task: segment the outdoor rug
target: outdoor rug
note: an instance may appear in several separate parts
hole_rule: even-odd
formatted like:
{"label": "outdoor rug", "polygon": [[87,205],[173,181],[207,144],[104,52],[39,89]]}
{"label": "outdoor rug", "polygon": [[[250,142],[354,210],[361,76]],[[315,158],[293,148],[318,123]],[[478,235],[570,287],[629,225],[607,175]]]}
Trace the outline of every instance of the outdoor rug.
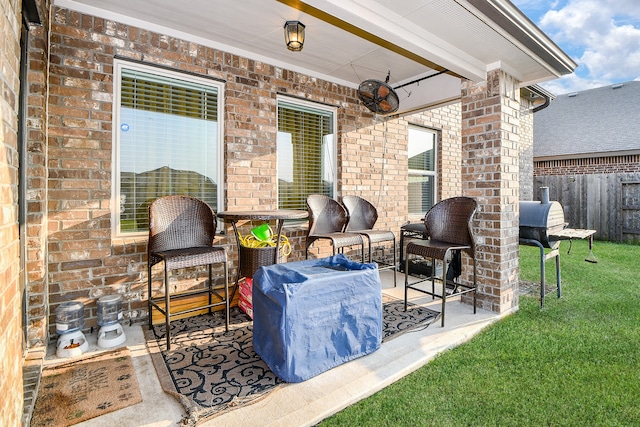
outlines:
{"label": "outdoor rug", "polygon": [[[171,350],[166,352],[165,324],[154,326],[152,330],[145,330],[147,344],[164,391],[176,397],[185,407],[187,414],[181,422],[185,425],[194,425],[241,406],[258,401],[277,388],[286,384],[276,376],[253,350],[252,339],[252,321],[235,306],[231,309],[229,333],[224,333],[224,322],[222,312],[176,320],[171,323]],[[383,343],[408,331],[426,327],[440,318],[440,313],[417,305],[409,304],[408,311],[404,312],[404,301],[384,296],[383,305]]]}
{"label": "outdoor rug", "polygon": [[125,347],[81,359],[48,367],[43,370],[39,390],[30,425],[34,427],[69,426],[141,402],[142,400],[129,350]]}

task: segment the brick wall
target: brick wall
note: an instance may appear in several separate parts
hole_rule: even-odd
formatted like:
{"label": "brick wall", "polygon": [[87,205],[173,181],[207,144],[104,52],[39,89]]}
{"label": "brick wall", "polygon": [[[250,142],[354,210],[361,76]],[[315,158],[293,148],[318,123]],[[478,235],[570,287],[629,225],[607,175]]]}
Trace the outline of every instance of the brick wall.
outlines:
{"label": "brick wall", "polygon": [[569,175],[598,174],[621,173],[627,173],[640,172],[640,155],[624,155],[622,156],[613,156],[586,158],[567,159],[538,161],[534,162],[534,176]]}
{"label": "brick wall", "polygon": [[21,25],[20,2],[2,0],[0,8],[0,38],[2,45],[0,52],[0,128],[0,344],[0,394],[2,398],[0,413],[0,425],[13,426],[20,424],[22,408],[22,369],[23,365],[22,326],[22,302],[19,278],[20,260],[19,256],[18,211],[18,155],[17,118],[19,98],[20,31]]}
{"label": "brick wall", "polygon": [[[276,94],[286,94],[338,106],[338,198],[345,194],[358,194],[372,201],[380,211],[379,227],[397,231],[407,218],[407,124],[411,122],[439,129],[442,137],[440,195],[459,194],[461,187],[459,150],[460,106],[452,105],[406,118],[380,118],[369,112],[358,100],[356,90],[168,36],[63,9],[57,8],[52,18],[49,85],[48,192],[48,285],[50,324],[54,323],[55,309],[60,302],[72,299],[85,301],[86,326],[95,324],[95,300],[104,294],[119,292],[125,296],[125,316],[146,317],[146,238],[112,239],[110,226],[112,137],[113,61],[115,55],[225,79],[225,209],[275,208],[277,204],[276,145]],[[288,227],[286,233],[294,245],[293,260],[303,258],[305,227]],[[233,259],[237,254],[230,227],[218,243],[226,244]]]}
{"label": "brick wall", "polygon": [[381,213],[378,226],[383,229],[399,230],[399,225],[407,214],[407,197],[406,193],[407,175],[406,147],[407,135],[406,126],[397,119],[389,118],[376,120],[372,113],[362,110],[356,99],[347,106],[352,111],[344,111],[346,120],[342,120],[339,126],[339,133],[344,133],[338,154],[339,174],[339,196],[351,194],[360,195],[375,205]]}
{"label": "brick wall", "polygon": [[439,199],[461,195],[461,155],[460,132],[461,128],[460,103],[456,103],[412,115],[408,117],[381,119],[368,128],[363,126],[352,126],[345,134],[345,149],[342,194],[356,193],[366,198],[376,205],[380,212],[386,212],[386,216],[380,216],[377,226],[383,229],[399,230],[398,226],[407,220],[418,221],[422,217],[408,218],[407,176],[408,172],[407,155],[408,145],[408,125],[418,125],[436,130],[438,134],[438,184],[437,193]]}
{"label": "brick wall", "polygon": [[462,183],[461,168],[462,164],[461,129],[462,124],[461,117],[461,102],[456,103],[417,114],[407,118],[407,122],[411,124],[416,124],[439,130],[439,136],[438,157],[437,161],[438,167],[438,200],[461,195],[462,189]]}
{"label": "brick wall", "polygon": [[[463,194],[478,199],[479,207],[476,230],[480,231],[477,241],[478,281],[480,291],[479,304],[485,309],[497,312],[504,312],[518,306],[517,288],[519,267],[518,258],[518,244],[519,160],[520,100],[517,81],[500,70],[488,71],[486,82],[475,84],[471,82],[463,83],[462,98],[462,139],[463,151],[462,172]],[[470,280],[468,267],[465,271],[466,280]]]}

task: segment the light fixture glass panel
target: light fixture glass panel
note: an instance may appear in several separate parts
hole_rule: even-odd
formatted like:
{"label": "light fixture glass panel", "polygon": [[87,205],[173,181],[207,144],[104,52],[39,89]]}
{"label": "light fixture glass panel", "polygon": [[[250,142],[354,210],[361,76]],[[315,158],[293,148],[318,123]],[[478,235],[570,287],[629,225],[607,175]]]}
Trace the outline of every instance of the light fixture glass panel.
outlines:
{"label": "light fixture glass panel", "polygon": [[285,41],[288,49],[292,51],[301,51],[303,47],[305,35],[305,25],[298,21],[287,21],[284,26],[285,34]]}

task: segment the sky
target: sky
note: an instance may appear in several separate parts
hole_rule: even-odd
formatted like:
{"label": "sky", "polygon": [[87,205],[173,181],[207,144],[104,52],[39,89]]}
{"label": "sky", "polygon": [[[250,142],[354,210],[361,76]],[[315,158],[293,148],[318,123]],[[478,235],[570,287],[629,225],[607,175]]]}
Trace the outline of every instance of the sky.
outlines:
{"label": "sky", "polygon": [[585,90],[640,79],[640,0],[510,0],[517,7],[555,42],[563,51],[573,58],[578,65],[573,74],[539,84],[556,95]]}

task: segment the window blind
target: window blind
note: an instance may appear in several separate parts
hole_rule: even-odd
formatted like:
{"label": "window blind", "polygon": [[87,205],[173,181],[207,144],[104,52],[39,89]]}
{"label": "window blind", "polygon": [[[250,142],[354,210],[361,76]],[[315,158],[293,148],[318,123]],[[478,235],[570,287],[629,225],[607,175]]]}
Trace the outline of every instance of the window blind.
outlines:
{"label": "window blind", "polygon": [[408,167],[409,171],[408,182],[408,210],[410,214],[418,214],[423,215],[432,207],[435,201],[436,177],[436,132],[428,129],[411,126],[409,128],[408,151]]}
{"label": "window blind", "polygon": [[181,194],[201,198],[217,211],[218,173],[218,87],[138,70],[123,68],[121,73],[118,139],[119,148],[120,200],[120,232],[140,232],[148,229],[148,205],[158,197],[173,194]]}
{"label": "window blind", "polygon": [[286,209],[306,209],[306,199],[309,194],[324,194],[332,198],[335,175],[335,154],[333,119],[333,111],[324,110],[292,102],[278,101],[278,132],[277,143],[278,165],[278,196],[279,208]]}

